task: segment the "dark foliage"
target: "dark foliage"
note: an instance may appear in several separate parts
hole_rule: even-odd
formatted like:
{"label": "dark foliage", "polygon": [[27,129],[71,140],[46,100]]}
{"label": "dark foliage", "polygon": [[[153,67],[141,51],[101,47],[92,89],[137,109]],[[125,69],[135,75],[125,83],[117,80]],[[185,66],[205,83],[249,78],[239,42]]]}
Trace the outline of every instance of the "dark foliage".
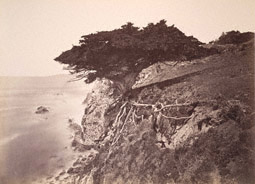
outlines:
{"label": "dark foliage", "polygon": [[222,34],[219,38],[215,43],[224,45],[225,44],[238,44],[246,42],[254,38],[254,33],[250,32],[247,32],[241,33],[238,31],[229,31],[231,32],[223,33]]}
{"label": "dark foliage", "polygon": [[156,62],[167,60],[188,60],[205,56],[214,53],[214,51],[204,48],[199,45],[203,44],[195,38],[191,36],[188,37],[173,25],[168,27],[165,20],[162,20],[156,24],[150,23],[144,28],[140,29],[129,22],[125,25],[121,26],[121,28],[110,31],[103,31],[83,36],[79,46],[73,46],[73,48],[64,52],[58,57],[55,60],[68,65],[67,69],[68,69],[73,73],[81,73],[77,76],[81,78],[87,77],[86,83],[92,82],[97,77],[101,78],[105,77],[109,79],[116,80],[121,79],[131,72],[136,73],[140,72],[144,68]]}

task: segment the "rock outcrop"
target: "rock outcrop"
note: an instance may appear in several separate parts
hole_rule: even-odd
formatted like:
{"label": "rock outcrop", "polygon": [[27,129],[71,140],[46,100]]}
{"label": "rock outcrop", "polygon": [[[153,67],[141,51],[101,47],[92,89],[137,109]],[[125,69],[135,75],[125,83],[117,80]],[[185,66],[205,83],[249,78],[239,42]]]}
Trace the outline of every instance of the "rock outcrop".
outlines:
{"label": "rock outcrop", "polygon": [[49,112],[48,108],[43,106],[39,106],[41,107],[38,107],[35,113],[38,114],[44,114]]}
{"label": "rock outcrop", "polygon": [[98,80],[93,91],[89,94],[87,96],[84,102],[86,105],[85,109],[85,113],[82,122],[83,130],[84,134],[85,144],[94,145],[96,141],[97,142],[100,141],[101,137],[108,131],[108,127],[110,126],[110,122],[107,121],[107,117],[105,115],[112,104],[113,105],[115,102],[117,97],[115,93],[115,89],[111,86],[114,84],[110,81],[106,79],[100,81],[99,82]]}

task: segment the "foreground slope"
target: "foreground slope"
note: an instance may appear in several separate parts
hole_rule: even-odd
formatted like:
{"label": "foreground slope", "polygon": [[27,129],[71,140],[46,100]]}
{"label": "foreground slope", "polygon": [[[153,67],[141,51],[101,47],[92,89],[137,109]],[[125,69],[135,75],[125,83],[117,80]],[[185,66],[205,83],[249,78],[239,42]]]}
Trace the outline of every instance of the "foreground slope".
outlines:
{"label": "foreground slope", "polygon": [[85,101],[86,107],[81,130],[77,131],[72,145],[80,151],[88,153],[82,158],[78,158],[72,168],[68,169],[66,173],[57,177],[57,181],[65,183],[73,181],[77,183],[254,183],[255,178],[254,167],[254,115],[254,39],[248,42],[236,45],[212,45],[220,50],[220,54],[216,54],[208,57],[184,62],[178,61],[171,61],[156,63],[140,72],[133,89],[123,94],[114,88],[114,83],[106,79],[98,81],[95,88]]}

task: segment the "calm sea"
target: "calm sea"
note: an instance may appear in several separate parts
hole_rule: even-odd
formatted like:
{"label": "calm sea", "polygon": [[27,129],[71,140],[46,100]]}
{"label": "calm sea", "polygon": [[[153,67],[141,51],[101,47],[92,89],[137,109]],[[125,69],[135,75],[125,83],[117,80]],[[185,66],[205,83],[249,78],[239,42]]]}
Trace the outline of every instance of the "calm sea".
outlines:
{"label": "calm sea", "polygon": [[[72,135],[68,127],[68,118],[74,119],[75,122],[80,123],[84,109],[82,103],[89,89],[84,83],[81,83],[73,85],[65,82],[67,78],[55,80],[56,86],[52,78],[44,78],[44,83],[40,86],[36,77],[29,80],[23,80],[23,85],[16,85],[9,87],[3,87],[3,82],[0,88],[0,184],[25,183],[30,183],[43,177],[51,177],[56,173],[66,169],[66,166],[72,162],[76,154],[70,147]],[[36,114],[35,112],[38,106],[44,106],[49,109],[49,113],[43,114]],[[47,80],[49,80],[49,84],[47,87]]]}

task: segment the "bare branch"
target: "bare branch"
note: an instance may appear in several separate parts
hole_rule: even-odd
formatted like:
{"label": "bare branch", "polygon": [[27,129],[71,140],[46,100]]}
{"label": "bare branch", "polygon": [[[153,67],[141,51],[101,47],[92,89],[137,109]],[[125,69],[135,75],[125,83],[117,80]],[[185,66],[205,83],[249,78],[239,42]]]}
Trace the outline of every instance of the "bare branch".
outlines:
{"label": "bare branch", "polygon": [[172,104],[166,105],[161,109],[172,107],[176,107],[185,106],[189,106],[193,104],[191,103],[185,103],[181,104]]}
{"label": "bare branch", "polygon": [[124,107],[123,111],[124,112],[120,115],[119,120],[118,122],[119,122],[126,112],[126,107]]}
{"label": "bare branch", "polygon": [[177,120],[188,119],[192,117],[192,115],[187,117],[173,117],[167,116],[161,113],[161,114],[164,118]]}
{"label": "bare branch", "polygon": [[133,102],[132,105],[136,106],[140,107],[138,106],[145,107],[153,107],[155,105],[151,104],[143,104],[135,102]]}
{"label": "bare branch", "polygon": [[133,108],[134,107],[131,107],[124,121],[121,129],[118,135],[118,137],[116,137],[116,139],[112,142],[111,146],[114,146],[116,144],[120,137],[122,132],[124,129],[126,123],[129,118],[130,114],[131,115]]}
{"label": "bare branch", "polygon": [[[156,110],[153,111],[158,112],[159,112],[166,108],[176,107],[185,106],[189,106],[193,104],[191,103],[186,103],[180,104],[176,103],[176,104],[163,105],[162,103],[158,104],[144,104],[140,103],[134,102],[131,104],[137,107],[151,107]],[[156,106],[158,105],[162,106],[159,108]]]}
{"label": "bare branch", "polygon": [[135,121],[135,109],[132,114],[132,121],[135,126],[136,126]]}
{"label": "bare branch", "polygon": [[123,114],[124,110],[122,112],[122,110],[125,106],[127,103],[126,101],[120,108],[120,109],[116,117],[113,125],[115,125],[123,115],[124,113]]}

